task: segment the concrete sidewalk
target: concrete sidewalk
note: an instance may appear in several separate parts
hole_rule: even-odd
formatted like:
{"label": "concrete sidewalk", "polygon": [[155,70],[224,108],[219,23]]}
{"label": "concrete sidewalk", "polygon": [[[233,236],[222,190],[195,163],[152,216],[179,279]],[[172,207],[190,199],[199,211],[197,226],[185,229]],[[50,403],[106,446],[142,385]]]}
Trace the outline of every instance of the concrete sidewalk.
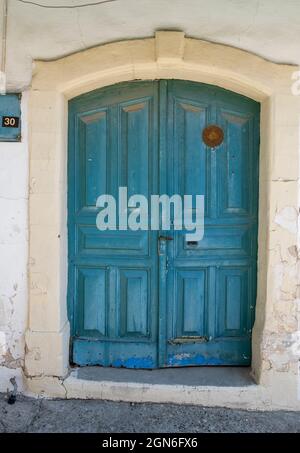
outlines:
{"label": "concrete sidewalk", "polygon": [[196,406],[181,406],[169,404],[136,404],[89,400],[56,400],[34,399],[18,396],[14,405],[8,405],[6,395],[0,394],[0,433],[9,432],[62,432],[114,433],[119,432],[135,432],[139,433],[162,432],[193,432],[197,433],[220,432],[300,432],[300,413],[283,411],[269,412],[263,412],[236,410],[221,408],[211,408]]}

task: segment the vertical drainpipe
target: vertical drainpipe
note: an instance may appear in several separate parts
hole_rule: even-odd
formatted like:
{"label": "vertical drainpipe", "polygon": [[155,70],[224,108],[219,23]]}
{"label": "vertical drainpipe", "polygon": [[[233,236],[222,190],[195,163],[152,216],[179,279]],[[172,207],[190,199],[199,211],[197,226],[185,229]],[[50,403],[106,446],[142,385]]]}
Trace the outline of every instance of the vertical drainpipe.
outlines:
{"label": "vertical drainpipe", "polygon": [[2,33],[1,54],[0,79],[0,94],[2,95],[6,94],[6,52],[7,32],[7,28],[8,6],[8,0],[2,0],[2,12],[3,16],[2,29]]}

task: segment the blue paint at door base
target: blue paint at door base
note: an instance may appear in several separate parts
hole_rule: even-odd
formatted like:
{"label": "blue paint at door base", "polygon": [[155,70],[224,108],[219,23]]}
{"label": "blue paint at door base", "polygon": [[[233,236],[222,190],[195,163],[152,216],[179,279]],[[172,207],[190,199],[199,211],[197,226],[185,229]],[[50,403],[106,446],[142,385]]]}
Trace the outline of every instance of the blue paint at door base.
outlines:
{"label": "blue paint at door base", "polygon": [[78,341],[74,342],[73,355],[77,358],[76,363],[81,366],[96,365],[106,366],[110,366],[118,368],[122,368],[149,369],[153,369],[157,367],[151,356],[145,357],[138,357],[134,356],[129,358],[122,358],[114,359],[109,357],[109,352],[104,354],[99,354],[97,346],[94,342],[90,342],[88,340],[84,341]]}
{"label": "blue paint at door base", "polygon": [[212,358],[214,357],[209,358],[202,356],[185,353],[181,355],[179,354],[178,354],[169,358],[168,363],[167,361],[168,366],[172,367],[175,366],[181,367],[186,366],[201,366],[224,365],[224,361],[217,358]]}
{"label": "blue paint at door base", "polygon": [[[223,365],[249,365],[251,361],[251,330],[253,325],[256,292],[258,167],[260,105],[250,99],[210,85],[174,80],[124,83],[85,94],[69,102],[68,208],[69,250],[69,277],[68,292],[69,314],[72,330],[73,362],[82,365],[94,365],[136,368],[151,368],[172,366]],[[127,186],[129,196],[135,193],[146,195],[156,194],[205,195],[204,239],[196,244],[186,242],[186,231],[99,231],[96,227],[96,200],[100,194],[108,193],[116,197],[120,186]],[[209,124],[217,124],[224,131],[224,142],[217,148],[208,148],[202,141],[202,130]],[[173,237],[161,249],[162,253],[158,256],[158,238],[161,234]]]}
{"label": "blue paint at door base", "polygon": [[142,357],[140,358],[136,357],[132,357],[132,358],[125,360],[123,360],[119,359],[113,362],[111,366],[119,368],[122,367],[128,368],[143,369],[152,369],[156,366],[155,365],[151,357]]}

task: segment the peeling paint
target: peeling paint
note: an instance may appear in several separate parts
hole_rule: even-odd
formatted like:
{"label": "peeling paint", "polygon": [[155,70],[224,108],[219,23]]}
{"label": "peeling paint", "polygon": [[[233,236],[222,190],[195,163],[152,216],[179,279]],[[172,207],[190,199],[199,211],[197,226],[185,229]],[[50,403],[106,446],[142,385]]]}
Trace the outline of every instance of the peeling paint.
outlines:
{"label": "peeling paint", "polygon": [[292,207],[285,207],[275,214],[275,223],[284,229],[288,231],[293,234],[297,234],[298,218],[298,213],[296,208]]}
{"label": "peeling paint", "polygon": [[296,258],[296,260],[299,260],[300,256],[300,253],[298,248],[297,245],[293,245],[293,246],[288,247],[288,251],[292,257]]}
{"label": "peeling paint", "polygon": [[300,332],[286,333],[275,333],[269,333],[269,335],[265,335],[265,339],[262,345],[263,352],[263,356],[265,363],[268,363],[268,369],[273,369],[279,372],[289,372],[290,364],[293,363],[298,362],[299,358],[300,348]]}
{"label": "peeling paint", "polygon": [[14,358],[10,350],[9,350],[4,354],[2,355],[0,363],[1,366],[4,366],[10,369],[15,369],[24,367],[23,366],[23,360],[19,358],[18,359]]}

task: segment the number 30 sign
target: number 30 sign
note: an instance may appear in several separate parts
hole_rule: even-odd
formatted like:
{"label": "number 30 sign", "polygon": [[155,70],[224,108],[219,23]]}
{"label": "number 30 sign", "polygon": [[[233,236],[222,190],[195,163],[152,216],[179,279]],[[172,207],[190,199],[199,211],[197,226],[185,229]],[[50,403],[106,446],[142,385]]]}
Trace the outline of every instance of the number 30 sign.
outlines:
{"label": "number 30 sign", "polygon": [[19,127],[19,117],[11,116],[3,116],[2,119],[2,127],[6,127],[17,128]]}
{"label": "number 30 sign", "polygon": [[22,123],[21,116],[21,94],[16,93],[8,93],[8,94],[0,96],[0,142],[21,142],[21,124]]}

